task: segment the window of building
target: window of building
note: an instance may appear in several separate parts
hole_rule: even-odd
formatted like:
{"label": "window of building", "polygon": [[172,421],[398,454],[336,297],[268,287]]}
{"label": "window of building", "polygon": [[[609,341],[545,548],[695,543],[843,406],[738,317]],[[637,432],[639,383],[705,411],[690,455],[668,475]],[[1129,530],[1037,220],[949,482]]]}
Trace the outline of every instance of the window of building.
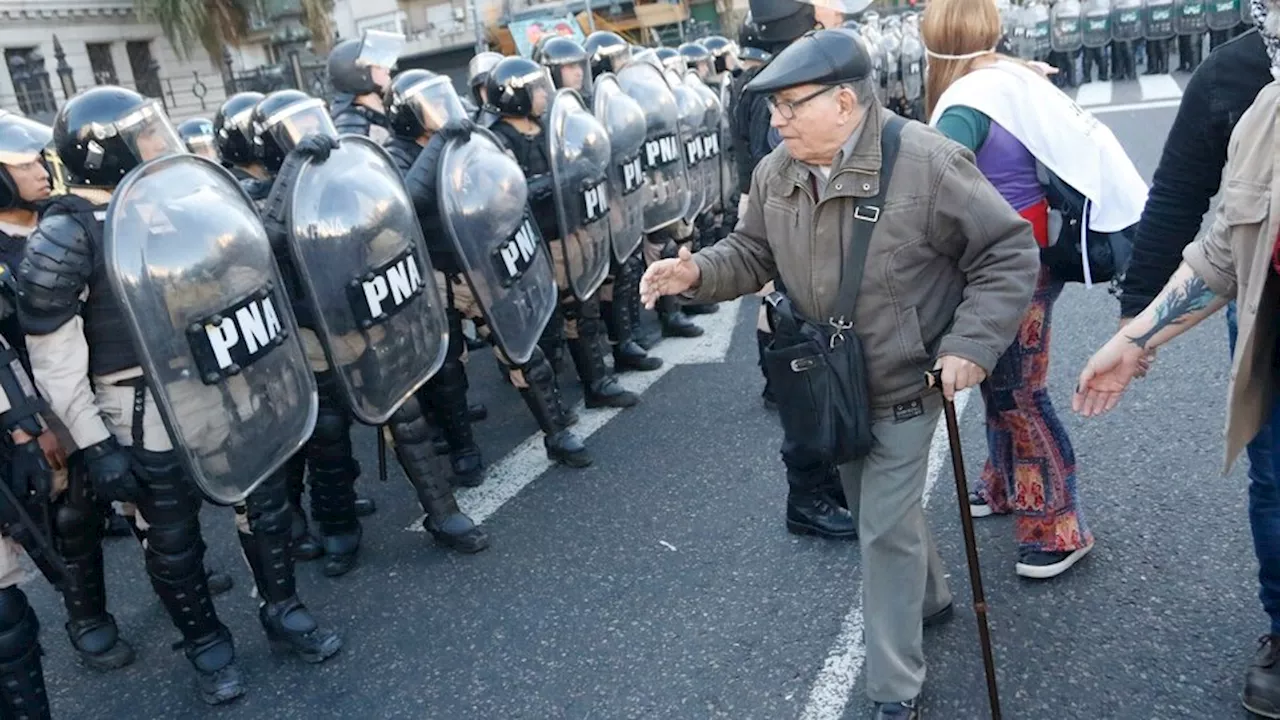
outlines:
{"label": "window of building", "polygon": [[6,63],[12,82],[19,107],[23,114],[42,121],[52,116],[57,110],[57,103],[52,90],[44,58],[34,46],[26,48],[7,48],[4,53]]}
{"label": "window of building", "polygon": [[383,31],[400,34],[405,34],[405,27],[407,16],[403,11],[391,12],[358,20],[356,24],[357,32],[363,32],[367,30]]}
{"label": "window of building", "polygon": [[119,83],[111,51],[111,43],[87,43],[86,48],[95,84],[100,85],[118,85]]}

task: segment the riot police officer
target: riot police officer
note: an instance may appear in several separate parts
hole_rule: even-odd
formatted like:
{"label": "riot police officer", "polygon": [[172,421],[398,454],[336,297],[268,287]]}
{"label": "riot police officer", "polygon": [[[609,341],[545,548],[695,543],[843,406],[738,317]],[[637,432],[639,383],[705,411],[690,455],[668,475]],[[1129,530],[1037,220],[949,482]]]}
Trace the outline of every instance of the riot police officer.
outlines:
{"label": "riot police officer", "polygon": [[588,58],[593,78],[604,73],[616,73],[632,59],[632,52],[630,44],[619,35],[610,31],[598,30],[588,35],[583,46]]}
{"label": "riot police officer", "polygon": [[370,137],[377,143],[385,142],[390,134],[382,98],[383,93],[390,81],[390,72],[404,42],[404,36],[376,31],[365,31],[361,39],[344,40],[333,47],[328,58],[328,71],[330,82],[338,94],[333,103],[332,115],[334,124],[340,134],[355,134]]}
{"label": "riot police officer", "polygon": [[[481,278],[469,283],[458,250],[450,242],[442,226],[438,200],[441,154],[452,133],[463,134],[472,132],[470,123],[456,121],[449,109],[452,87],[445,78],[442,83],[423,71],[408,71],[397,78],[388,92],[394,138],[387,148],[397,166],[401,168],[418,216],[449,312],[450,344],[444,364],[426,390],[433,404],[448,406],[448,410],[437,410],[437,418],[452,418],[465,399],[457,399],[462,350],[459,329],[463,315],[480,320],[486,311],[474,289],[492,284]],[[569,428],[569,413],[556,385],[553,370],[541,349],[535,345],[530,359],[522,364],[512,363],[496,345],[494,352],[529,408],[544,435],[547,458],[571,467],[584,468],[593,462],[581,440]],[[463,431],[459,423],[445,433]]]}
{"label": "riot police officer", "polygon": [[600,322],[600,304],[597,297],[579,300],[570,292],[567,278],[560,274],[566,267],[566,254],[570,251],[561,235],[554,198],[555,193],[546,139],[540,119],[550,106],[554,90],[547,71],[531,60],[513,57],[505,59],[493,68],[486,83],[488,98],[501,119],[492,126],[526,174],[534,219],[551,253],[562,295],[561,319],[553,318],[544,335],[543,350],[555,367],[561,344],[568,344],[571,358],[584,387],[584,401],[587,407],[632,407],[640,401],[638,395],[624,389],[604,362]]}
{"label": "riot police officer", "polygon": [[[305,161],[324,162],[337,145],[336,132],[324,110],[322,101],[291,89],[268,94],[254,109],[252,122],[260,159],[273,177],[273,188],[263,206],[263,219],[277,259],[290,283],[289,289],[315,374],[321,402],[314,432],[304,451],[310,471],[313,516],[325,548],[325,575],[340,576],[354,567],[362,533],[356,512],[354,484],[361,470],[353,455],[350,432],[354,418],[342,391],[341,380],[323,352],[317,331],[319,320],[308,303],[288,244],[293,228],[293,190]],[[395,444],[395,453],[426,514],[424,527],[441,546],[464,553],[476,553],[488,547],[488,537],[458,506],[448,479],[439,476],[430,466],[434,450],[419,401],[410,396],[385,425]]]}
{"label": "riot police officer", "polygon": [[[142,374],[141,361],[105,271],[102,213],[120,180],[142,162],[183,151],[180,141],[158,103],[121,87],[95,87],[66,102],[56,118],[54,139],[72,189],[50,202],[28,244],[19,273],[19,309],[36,380],[54,412],[80,447],[92,488],[101,499],[134,503],[147,524],[146,565],[153,587],[183,636],[182,647],[197,673],[202,700],[216,705],[243,695],[230,632],[217,617],[206,580],[199,520],[202,497],[179,459]],[[319,626],[297,596],[290,553],[289,513],[284,478],[275,475],[248,496],[247,533],[241,533],[241,544],[254,570],[262,602],[258,616],[270,640],[311,662],[322,662],[341,648],[339,636]]]}
{"label": "riot police officer", "polygon": [[212,160],[216,162],[219,160],[216,149],[213,124],[208,118],[196,117],[184,121],[176,127],[177,133],[189,152]]}
{"label": "riot police officer", "polygon": [[468,82],[473,102],[482,109],[488,105],[486,86],[487,79],[491,69],[505,57],[499,53],[490,51],[479,53],[472,58],[468,65]]}
{"label": "riot police officer", "polygon": [[[29,375],[25,338],[14,311],[16,287],[11,270],[21,263],[28,237],[37,225],[37,211],[50,197],[50,179],[42,156],[52,137],[52,128],[15,114],[0,110],[0,350],[0,400],[8,407],[0,416],[7,424],[0,447],[0,459],[9,464],[6,479],[17,495],[48,508],[54,526],[38,532],[53,534],[53,546],[63,559],[62,597],[69,616],[65,627],[73,647],[86,666],[103,671],[125,666],[134,660],[134,650],[119,636],[114,618],[107,612],[100,517],[92,491],[80,476],[50,501],[51,470],[59,470],[61,485],[68,485],[63,446],[50,427],[51,421],[38,412],[39,399],[27,397],[21,389],[30,383],[11,384],[15,377]],[[19,611],[26,598],[16,586],[23,576],[13,544],[7,541],[0,549],[0,624],[7,619],[10,629],[0,632],[0,650],[16,675],[32,661],[38,669],[39,656],[28,656],[20,642],[26,636],[22,623],[36,620]],[[0,529],[9,528],[9,540],[31,543],[32,532],[21,533],[13,512],[0,498]],[[22,485],[38,480],[45,486],[41,497],[23,491],[36,489]],[[10,672],[0,667],[0,687],[10,679]],[[0,709],[8,695],[0,690]],[[13,679],[24,688],[22,677]]]}

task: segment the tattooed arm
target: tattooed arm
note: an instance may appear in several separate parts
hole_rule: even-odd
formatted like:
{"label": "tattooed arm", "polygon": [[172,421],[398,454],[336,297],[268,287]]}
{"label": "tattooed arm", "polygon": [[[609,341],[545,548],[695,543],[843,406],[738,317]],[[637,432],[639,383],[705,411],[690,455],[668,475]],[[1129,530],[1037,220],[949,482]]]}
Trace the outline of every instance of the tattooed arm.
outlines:
{"label": "tattooed arm", "polygon": [[1188,330],[1224,306],[1229,299],[1216,294],[1204,279],[1187,264],[1183,263],[1153,302],[1121,330],[1090,359],[1080,377],[1072,403],[1075,411],[1086,416],[1099,415],[1114,408],[1129,383],[1139,372],[1141,361],[1146,354]]}

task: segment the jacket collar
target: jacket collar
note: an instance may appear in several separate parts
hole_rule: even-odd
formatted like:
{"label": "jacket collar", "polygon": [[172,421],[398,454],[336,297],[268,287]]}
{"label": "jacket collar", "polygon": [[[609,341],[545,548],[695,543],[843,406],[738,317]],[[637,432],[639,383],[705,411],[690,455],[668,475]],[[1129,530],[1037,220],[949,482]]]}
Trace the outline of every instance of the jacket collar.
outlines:
{"label": "jacket collar", "polygon": [[[834,167],[823,191],[823,198],[840,197],[871,197],[879,193],[879,178],[882,161],[881,154],[881,141],[882,127],[888,116],[888,111],[876,103],[871,103],[867,108],[862,130],[852,152],[847,155],[839,167]],[[809,194],[809,171],[805,164],[788,155],[778,173],[787,185],[787,194],[799,187]],[[842,175],[847,176],[838,183],[836,179]]]}

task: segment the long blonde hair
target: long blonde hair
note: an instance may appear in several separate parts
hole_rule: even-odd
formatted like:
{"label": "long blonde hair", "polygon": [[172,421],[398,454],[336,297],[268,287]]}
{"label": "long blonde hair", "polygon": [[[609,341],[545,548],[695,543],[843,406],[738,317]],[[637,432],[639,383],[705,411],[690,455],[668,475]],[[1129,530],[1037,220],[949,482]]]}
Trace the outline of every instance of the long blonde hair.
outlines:
{"label": "long blonde hair", "polygon": [[986,55],[978,55],[964,59],[947,59],[937,57],[933,54],[956,56],[983,53],[994,49],[1002,36],[1001,19],[994,0],[930,0],[921,20],[921,34],[924,45],[930,53],[927,62],[926,95],[926,115],[931,116],[938,100],[951,84],[973,70],[975,62]]}

